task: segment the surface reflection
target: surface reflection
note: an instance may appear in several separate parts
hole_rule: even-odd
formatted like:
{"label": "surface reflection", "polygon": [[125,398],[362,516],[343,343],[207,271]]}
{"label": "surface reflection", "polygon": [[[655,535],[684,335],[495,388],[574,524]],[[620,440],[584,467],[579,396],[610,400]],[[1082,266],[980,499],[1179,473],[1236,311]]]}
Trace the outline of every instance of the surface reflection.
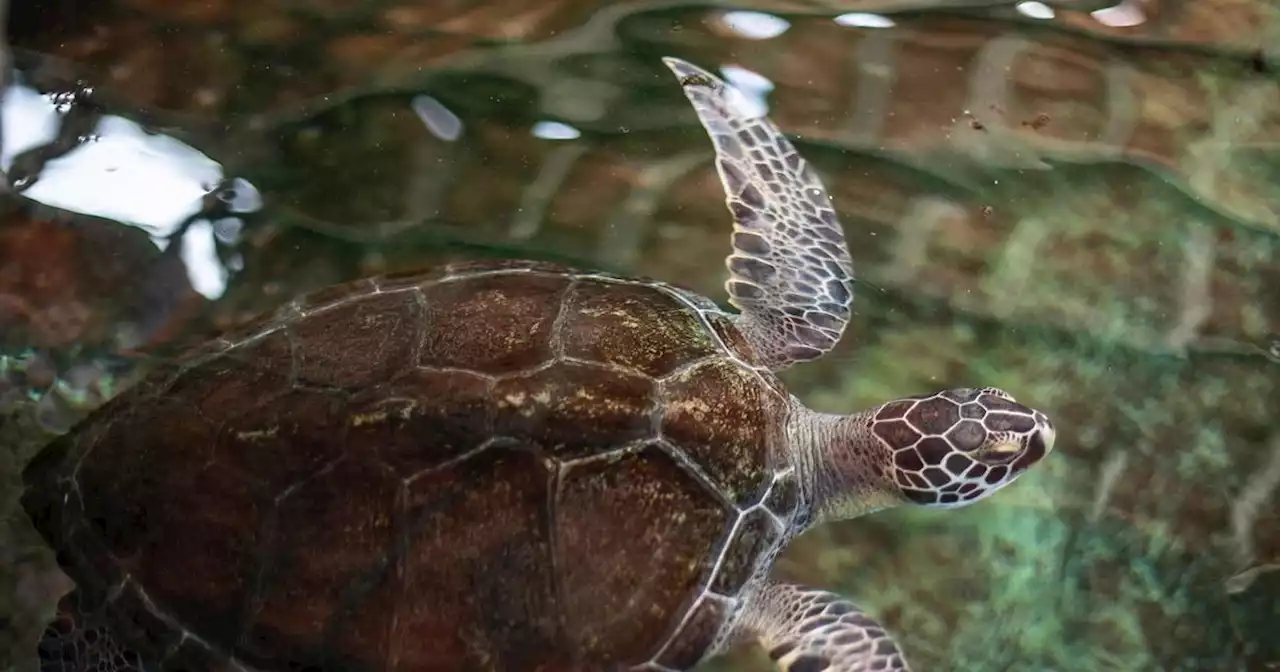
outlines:
{"label": "surface reflection", "polygon": [[765,13],[748,11],[729,11],[720,15],[719,22],[727,28],[737,34],[750,39],[768,39],[776,37],[787,31],[791,23],[780,17]]}
{"label": "surface reflection", "polygon": [[263,209],[262,195],[248,179],[227,174],[223,165],[195,146],[125,111],[113,111],[88,82],[57,76],[38,59],[27,59],[34,69],[11,68],[0,106],[0,162],[8,187],[0,197],[0,332],[0,416],[23,404],[32,404],[32,418],[43,428],[58,432],[110,396],[133,372],[142,353],[184,333],[208,304],[224,295],[231,277],[244,266],[239,247],[247,229],[245,219]]}
{"label": "surface reflection", "polygon": [[207,199],[213,196],[233,214],[253,213],[261,208],[261,199],[253,185],[240,178],[228,179],[219,163],[182,141],[145,128],[136,121],[98,110],[92,100],[94,90],[89,86],[70,91],[37,91],[21,72],[15,72],[0,107],[4,141],[0,162],[16,192],[39,203],[72,212],[101,217],[144,230],[161,251],[176,240],[192,286],[208,299],[217,299],[225,290],[229,270],[218,254],[212,224],[203,214],[210,208]]}
{"label": "surface reflection", "polygon": [[889,28],[897,25],[892,19],[885,15],[862,12],[851,12],[836,16],[833,21],[842,26],[865,28]]}

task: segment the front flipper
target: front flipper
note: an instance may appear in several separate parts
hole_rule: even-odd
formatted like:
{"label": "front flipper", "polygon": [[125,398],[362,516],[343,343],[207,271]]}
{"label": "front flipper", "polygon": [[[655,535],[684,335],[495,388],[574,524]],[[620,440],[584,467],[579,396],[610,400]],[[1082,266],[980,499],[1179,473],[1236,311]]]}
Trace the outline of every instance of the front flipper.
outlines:
{"label": "front flipper", "polygon": [[664,58],[665,64],[675,73],[715,147],[717,168],[726,193],[726,203],[734,218],[733,251],[726,261],[731,276],[725,285],[732,304],[743,312],[742,330],[764,362],[774,370],[819,357],[835,347],[849,320],[853,294],[853,267],[843,230],[820,178],[767,116],[751,116],[736,107],[724,82],[707,72],[680,59]]}
{"label": "front flipper", "polygon": [[747,611],[739,628],[746,637],[756,639],[783,672],[908,672],[909,668],[897,644],[882,626],[845,598],[829,592],[783,583],[771,582],[762,587],[747,604]]}
{"label": "front flipper", "polygon": [[40,672],[143,672],[144,668],[137,654],[119,643],[108,628],[95,617],[82,613],[77,592],[73,591],[60,601],[56,617],[46,628],[38,646]]}

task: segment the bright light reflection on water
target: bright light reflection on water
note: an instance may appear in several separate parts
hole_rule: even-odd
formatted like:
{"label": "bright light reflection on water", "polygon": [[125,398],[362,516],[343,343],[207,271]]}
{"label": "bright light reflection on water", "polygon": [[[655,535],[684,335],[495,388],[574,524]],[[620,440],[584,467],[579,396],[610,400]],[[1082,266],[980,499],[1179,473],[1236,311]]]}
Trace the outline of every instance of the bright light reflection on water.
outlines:
{"label": "bright light reflection on water", "polygon": [[[167,135],[146,132],[139,124],[120,116],[104,115],[92,131],[93,138],[45,164],[34,184],[20,193],[27,198],[63,210],[106,218],[143,229],[160,249],[164,249],[183,222],[200,211],[203,197],[224,179],[223,166],[192,147]],[[57,101],[23,84],[18,72],[0,107],[4,144],[0,164],[8,172],[18,154],[54,140],[61,122]],[[182,255],[192,287],[211,300],[225,292],[228,272],[217,256],[212,225],[201,219],[182,235]],[[240,179],[237,187],[252,190],[252,186]]]}
{"label": "bright light reflection on water", "polygon": [[1052,8],[1040,2],[1030,1],[1021,2],[1016,5],[1016,10],[1020,13],[1030,18],[1041,19],[1051,19],[1055,17],[1055,13]]}
{"label": "bright light reflection on water", "polygon": [[577,129],[569,125],[560,122],[552,121],[539,121],[534,124],[532,128],[532,134],[536,137],[544,139],[559,140],[575,139],[581,136],[581,132]]}
{"label": "bright light reflection on water", "polygon": [[414,97],[411,102],[411,107],[430,132],[438,138],[448,141],[455,141],[461,136],[463,129],[463,121],[436,98],[425,94],[421,94]]}
{"label": "bright light reflection on water", "polygon": [[862,12],[852,12],[837,16],[833,19],[839,25],[852,27],[871,28],[888,28],[897,25],[894,21],[888,17],[878,14]]}
{"label": "bright light reflection on water", "polygon": [[750,11],[729,11],[720,16],[720,22],[730,30],[743,37],[760,40],[774,38],[786,32],[790,27],[790,23],[780,17],[760,12]]}
{"label": "bright light reflection on water", "polygon": [[721,73],[736,91],[730,90],[730,96],[734,105],[739,106],[741,110],[751,116],[767,115],[769,108],[767,101],[767,95],[776,87],[773,83],[761,74],[740,66],[729,64],[721,67]]}
{"label": "bright light reflection on water", "polygon": [[1129,27],[1139,25],[1146,22],[1147,18],[1142,8],[1132,0],[1126,0],[1114,6],[1091,12],[1091,16],[1102,24],[1112,27]]}

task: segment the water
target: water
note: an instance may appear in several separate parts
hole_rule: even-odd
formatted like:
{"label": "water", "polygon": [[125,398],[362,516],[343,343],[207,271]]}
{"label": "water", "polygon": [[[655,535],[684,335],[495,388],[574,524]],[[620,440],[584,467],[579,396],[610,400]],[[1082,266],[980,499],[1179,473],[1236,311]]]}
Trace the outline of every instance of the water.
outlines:
{"label": "water", "polygon": [[[1280,665],[1280,423],[1280,213],[1273,185],[1280,183],[1280,89],[1277,68],[1280,13],[1263,0],[1123,3],[785,3],[716,8],[677,2],[577,2],[367,3],[358,9],[320,0],[182,3],[124,2],[19,4],[10,19],[14,66],[4,98],[1,164],[11,182],[0,219],[0,433],[4,474],[159,357],[308,289],[363,275],[471,256],[532,256],[673,280],[720,300],[729,221],[705,138],[658,58],[674,54],[720,73],[784,128],[822,173],[846,225],[859,275],[856,320],[836,354],[786,374],[795,392],[819,410],[843,411],[946,385],[996,384],[1051,412],[1059,429],[1058,449],[1042,467],[989,501],[952,513],[895,511],[814,530],[783,555],[778,574],[848,593],[888,624],[920,670],[1265,670]],[[1,617],[13,632],[39,625],[60,585],[29,525],[12,513],[0,561]],[[707,669],[770,669],[760,654],[747,649]],[[31,664],[20,649],[10,664]]]}

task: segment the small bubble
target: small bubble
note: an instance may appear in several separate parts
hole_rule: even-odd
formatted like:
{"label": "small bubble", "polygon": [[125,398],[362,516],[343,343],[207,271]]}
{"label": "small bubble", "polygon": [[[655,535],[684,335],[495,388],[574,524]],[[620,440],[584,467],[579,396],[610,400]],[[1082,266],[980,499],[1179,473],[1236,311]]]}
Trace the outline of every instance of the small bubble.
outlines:
{"label": "small bubble", "polygon": [[1266,349],[1266,354],[1272,361],[1280,363],[1280,336],[1272,336]]}

